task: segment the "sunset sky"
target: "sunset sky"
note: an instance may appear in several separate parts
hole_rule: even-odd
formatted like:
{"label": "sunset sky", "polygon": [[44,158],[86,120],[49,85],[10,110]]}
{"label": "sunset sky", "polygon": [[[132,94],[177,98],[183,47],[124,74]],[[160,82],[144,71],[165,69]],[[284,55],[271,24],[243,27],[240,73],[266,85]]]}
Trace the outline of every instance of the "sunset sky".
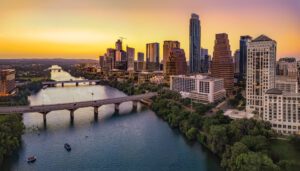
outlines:
{"label": "sunset sky", "polygon": [[108,47],[114,47],[114,43],[120,36],[125,37],[124,44],[134,48],[138,51],[145,52],[146,43],[159,41],[162,55],[162,44],[164,40],[176,40],[180,41],[188,59],[189,55],[189,19],[192,12],[196,13],[200,16],[202,28],[202,47],[210,49],[208,53],[212,54],[215,34],[225,32],[229,34],[232,53],[239,47],[239,36],[247,34],[254,37],[264,34],[277,41],[278,51],[277,58],[288,56],[300,57],[300,0],[0,0],[0,58],[90,58],[95,59],[102,55]]}

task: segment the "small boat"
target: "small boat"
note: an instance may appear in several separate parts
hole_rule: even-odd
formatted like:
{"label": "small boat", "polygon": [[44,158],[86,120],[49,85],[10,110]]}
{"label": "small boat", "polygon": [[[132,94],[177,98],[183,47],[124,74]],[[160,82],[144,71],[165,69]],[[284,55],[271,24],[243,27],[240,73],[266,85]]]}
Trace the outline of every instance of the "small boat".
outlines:
{"label": "small boat", "polygon": [[35,156],[31,156],[27,158],[27,162],[30,163],[34,163],[36,161],[36,157]]}
{"label": "small boat", "polygon": [[71,151],[71,147],[67,142],[66,144],[65,142],[64,147],[67,151]]}

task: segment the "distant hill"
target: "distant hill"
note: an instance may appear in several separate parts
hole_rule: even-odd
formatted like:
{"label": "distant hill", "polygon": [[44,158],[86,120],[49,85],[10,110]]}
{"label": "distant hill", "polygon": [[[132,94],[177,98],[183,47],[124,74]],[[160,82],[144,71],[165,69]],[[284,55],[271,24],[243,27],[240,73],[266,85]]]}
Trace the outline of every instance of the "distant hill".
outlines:
{"label": "distant hill", "polygon": [[55,65],[53,64],[60,65],[69,65],[85,63],[98,63],[98,61],[97,60],[87,59],[62,59],[59,58],[55,59],[0,59],[0,65],[7,65],[24,64],[38,64]]}

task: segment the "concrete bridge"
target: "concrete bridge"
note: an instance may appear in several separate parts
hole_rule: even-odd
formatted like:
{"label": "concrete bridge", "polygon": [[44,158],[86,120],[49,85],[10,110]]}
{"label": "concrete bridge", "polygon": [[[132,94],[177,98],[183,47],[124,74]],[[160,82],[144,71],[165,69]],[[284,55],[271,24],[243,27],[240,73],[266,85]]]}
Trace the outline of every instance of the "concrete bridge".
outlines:
{"label": "concrete bridge", "polygon": [[62,87],[64,87],[64,84],[71,83],[75,83],[76,86],[79,86],[79,83],[89,83],[89,85],[92,85],[93,83],[95,84],[99,84],[100,82],[100,80],[69,80],[65,81],[50,81],[42,82],[43,85],[46,86],[44,85],[51,87],[53,87],[59,84],[61,84]]}
{"label": "concrete bridge", "polygon": [[46,121],[46,116],[49,112],[54,111],[62,110],[66,110],[70,111],[70,117],[72,123],[74,120],[74,113],[77,109],[81,108],[90,107],[94,107],[94,116],[95,120],[98,119],[98,109],[103,105],[114,104],[115,106],[115,112],[118,113],[119,111],[119,107],[121,103],[131,101],[133,102],[133,109],[136,110],[137,106],[137,102],[144,99],[149,99],[157,95],[157,93],[147,93],[145,94],[129,96],[114,98],[100,100],[88,101],[84,101],[71,103],[67,103],[51,104],[47,105],[27,106],[20,106],[4,107],[0,107],[0,115],[3,114],[27,113],[33,112],[37,112],[43,114],[43,120],[45,125]]}

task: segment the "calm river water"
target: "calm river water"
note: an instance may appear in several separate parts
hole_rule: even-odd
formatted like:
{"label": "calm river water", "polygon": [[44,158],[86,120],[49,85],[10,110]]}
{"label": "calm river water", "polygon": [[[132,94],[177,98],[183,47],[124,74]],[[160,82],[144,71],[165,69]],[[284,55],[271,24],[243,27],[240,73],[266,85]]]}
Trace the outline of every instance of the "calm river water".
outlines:
{"label": "calm river water", "polygon": [[[66,171],[99,170],[122,171],[126,170],[135,171],[152,171],[167,170],[174,171],[179,170],[186,171],[190,170],[213,171],[221,170],[218,159],[203,147],[198,144],[189,144],[180,133],[171,129],[168,124],[157,117],[154,112],[139,104],[137,112],[132,112],[132,102],[121,103],[119,115],[113,115],[115,106],[111,105],[102,106],[99,110],[99,118],[97,122],[94,121],[93,108],[84,108],[76,110],[74,116],[74,124],[70,124],[70,116],[68,111],[56,111],[50,112],[47,116],[47,123],[46,128],[43,124],[42,115],[38,113],[27,113],[23,115],[24,124],[26,125],[26,132],[22,138],[23,142],[21,148],[10,158],[6,160],[4,165],[0,170],[25,171]],[[65,87],[54,87],[41,90],[38,94],[29,97],[31,105],[44,104],[53,104],[63,102],[68,102],[90,100],[126,96],[125,94],[111,87],[95,85],[92,86],[84,85],[78,87],[65,85]],[[52,71],[51,75],[52,79],[59,80],[64,80],[77,79],[72,77],[66,72]],[[35,155],[37,159],[36,163],[30,164],[26,163],[26,158],[31,155]],[[72,148],[72,152],[67,152],[63,146],[66,142],[70,144]]]}

